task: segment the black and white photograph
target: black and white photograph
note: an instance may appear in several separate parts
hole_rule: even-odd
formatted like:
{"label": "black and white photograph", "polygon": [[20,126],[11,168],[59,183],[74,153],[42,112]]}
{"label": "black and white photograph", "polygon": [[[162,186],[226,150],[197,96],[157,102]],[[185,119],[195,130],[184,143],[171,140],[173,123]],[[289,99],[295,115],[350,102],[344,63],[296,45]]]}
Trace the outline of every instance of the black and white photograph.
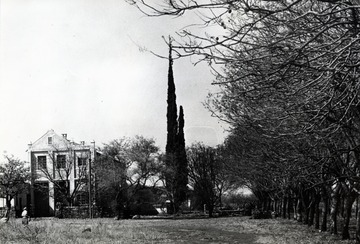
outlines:
{"label": "black and white photograph", "polygon": [[360,244],[360,0],[27,0],[0,0],[0,243],[8,244],[43,243],[65,244],[70,243],[155,243],[326,244]]}

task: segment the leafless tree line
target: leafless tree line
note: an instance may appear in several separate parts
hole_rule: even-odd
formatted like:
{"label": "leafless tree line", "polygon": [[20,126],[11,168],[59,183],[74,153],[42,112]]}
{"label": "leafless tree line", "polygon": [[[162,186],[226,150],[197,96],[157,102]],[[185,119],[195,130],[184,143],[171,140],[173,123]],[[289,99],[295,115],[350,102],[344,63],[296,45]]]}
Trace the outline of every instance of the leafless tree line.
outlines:
{"label": "leafless tree line", "polygon": [[[207,62],[215,75],[213,83],[220,88],[220,92],[209,94],[205,104],[212,114],[231,126],[230,134],[225,142],[225,147],[228,151],[228,168],[232,175],[252,189],[259,199],[262,210],[278,210],[283,217],[294,218],[323,231],[338,232],[338,216],[342,218],[341,232],[343,239],[350,238],[349,225],[354,204],[360,194],[359,161],[360,130],[359,82],[360,48],[359,31],[360,3],[356,1],[327,0],[311,1],[296,0],[292,1],[283,0],[187,1],[165,1],[160,4],[144,0],[131,2],[148,16],[182,16],[195,12],[202,21],[202,29],[194,25],[178,32],[178,36],[174,37],[173,46],[177,51],[178,57],[197,56],[199,61]],[[356,240],[360,243],[360,219],[356,208],[357,226]]]}

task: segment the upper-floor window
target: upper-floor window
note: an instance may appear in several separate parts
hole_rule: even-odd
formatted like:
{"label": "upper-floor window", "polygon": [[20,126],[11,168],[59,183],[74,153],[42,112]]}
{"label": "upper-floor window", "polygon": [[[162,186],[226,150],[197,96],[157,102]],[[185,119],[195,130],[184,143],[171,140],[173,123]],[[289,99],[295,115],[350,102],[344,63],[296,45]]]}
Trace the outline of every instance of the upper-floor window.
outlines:
{"label": "upper-floor window", "polygon": [[56,166],[57,169],[66,168],[66,155],[57,155]]}
{"label": "upper-floor window", "polygon": [[45,169],[46,169],[47,165],[46,164],[46,156],[38,156],[37,159],[37,168],[38,170]]}
{"label": "upper-floor window", "polygon": [[83,191],[87,190],[85,188],[87,185],[87,179],[85,178],[81,179],[79,179],[75,180],[75,189],[79,191]]}
{"label": "upper-floor window", "polygon": [[87,165],[87,158],[83,157],[84,158],[80,157],[78,159],[78,167],[85,166]]}
{"label": "upper-floor window", "polygon": [[48,137],[48,144],[51,145],[53,141],[52,139],[54,139],[52,137]]}

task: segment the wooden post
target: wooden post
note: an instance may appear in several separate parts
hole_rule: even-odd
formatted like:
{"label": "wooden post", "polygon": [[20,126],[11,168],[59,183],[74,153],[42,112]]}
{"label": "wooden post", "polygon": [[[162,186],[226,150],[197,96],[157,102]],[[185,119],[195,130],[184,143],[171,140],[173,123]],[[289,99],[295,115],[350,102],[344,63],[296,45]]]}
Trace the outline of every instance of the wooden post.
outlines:
{"label": "wooden post", "polygon": [[91,190],[92,192],[91,181],[91,157],[89,160],[89,171],[88,182],[89,198],[88,202],[89,208],[89,218],[92,218],[92,197]]}

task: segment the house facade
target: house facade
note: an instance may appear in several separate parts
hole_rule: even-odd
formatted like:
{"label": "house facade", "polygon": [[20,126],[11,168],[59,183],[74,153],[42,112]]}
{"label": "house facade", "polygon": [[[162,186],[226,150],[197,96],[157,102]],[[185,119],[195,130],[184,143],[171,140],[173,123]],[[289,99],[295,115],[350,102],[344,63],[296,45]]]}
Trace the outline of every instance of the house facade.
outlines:
{"label": "house facade", "polygon": [[53,130],[49,130],[41,137],[33,143],[28,145],[28,154],[32,178],[30,188],[31,216],[38,217],[54,216],[59,207],[64,205],[71,206],[91,205],[94,198],[94,187],[92,171],[92,166],[95,162],[96,154],[95,141],[88,144],[84,142],[76,143],[68,139],[66,134],[58,135]]}

